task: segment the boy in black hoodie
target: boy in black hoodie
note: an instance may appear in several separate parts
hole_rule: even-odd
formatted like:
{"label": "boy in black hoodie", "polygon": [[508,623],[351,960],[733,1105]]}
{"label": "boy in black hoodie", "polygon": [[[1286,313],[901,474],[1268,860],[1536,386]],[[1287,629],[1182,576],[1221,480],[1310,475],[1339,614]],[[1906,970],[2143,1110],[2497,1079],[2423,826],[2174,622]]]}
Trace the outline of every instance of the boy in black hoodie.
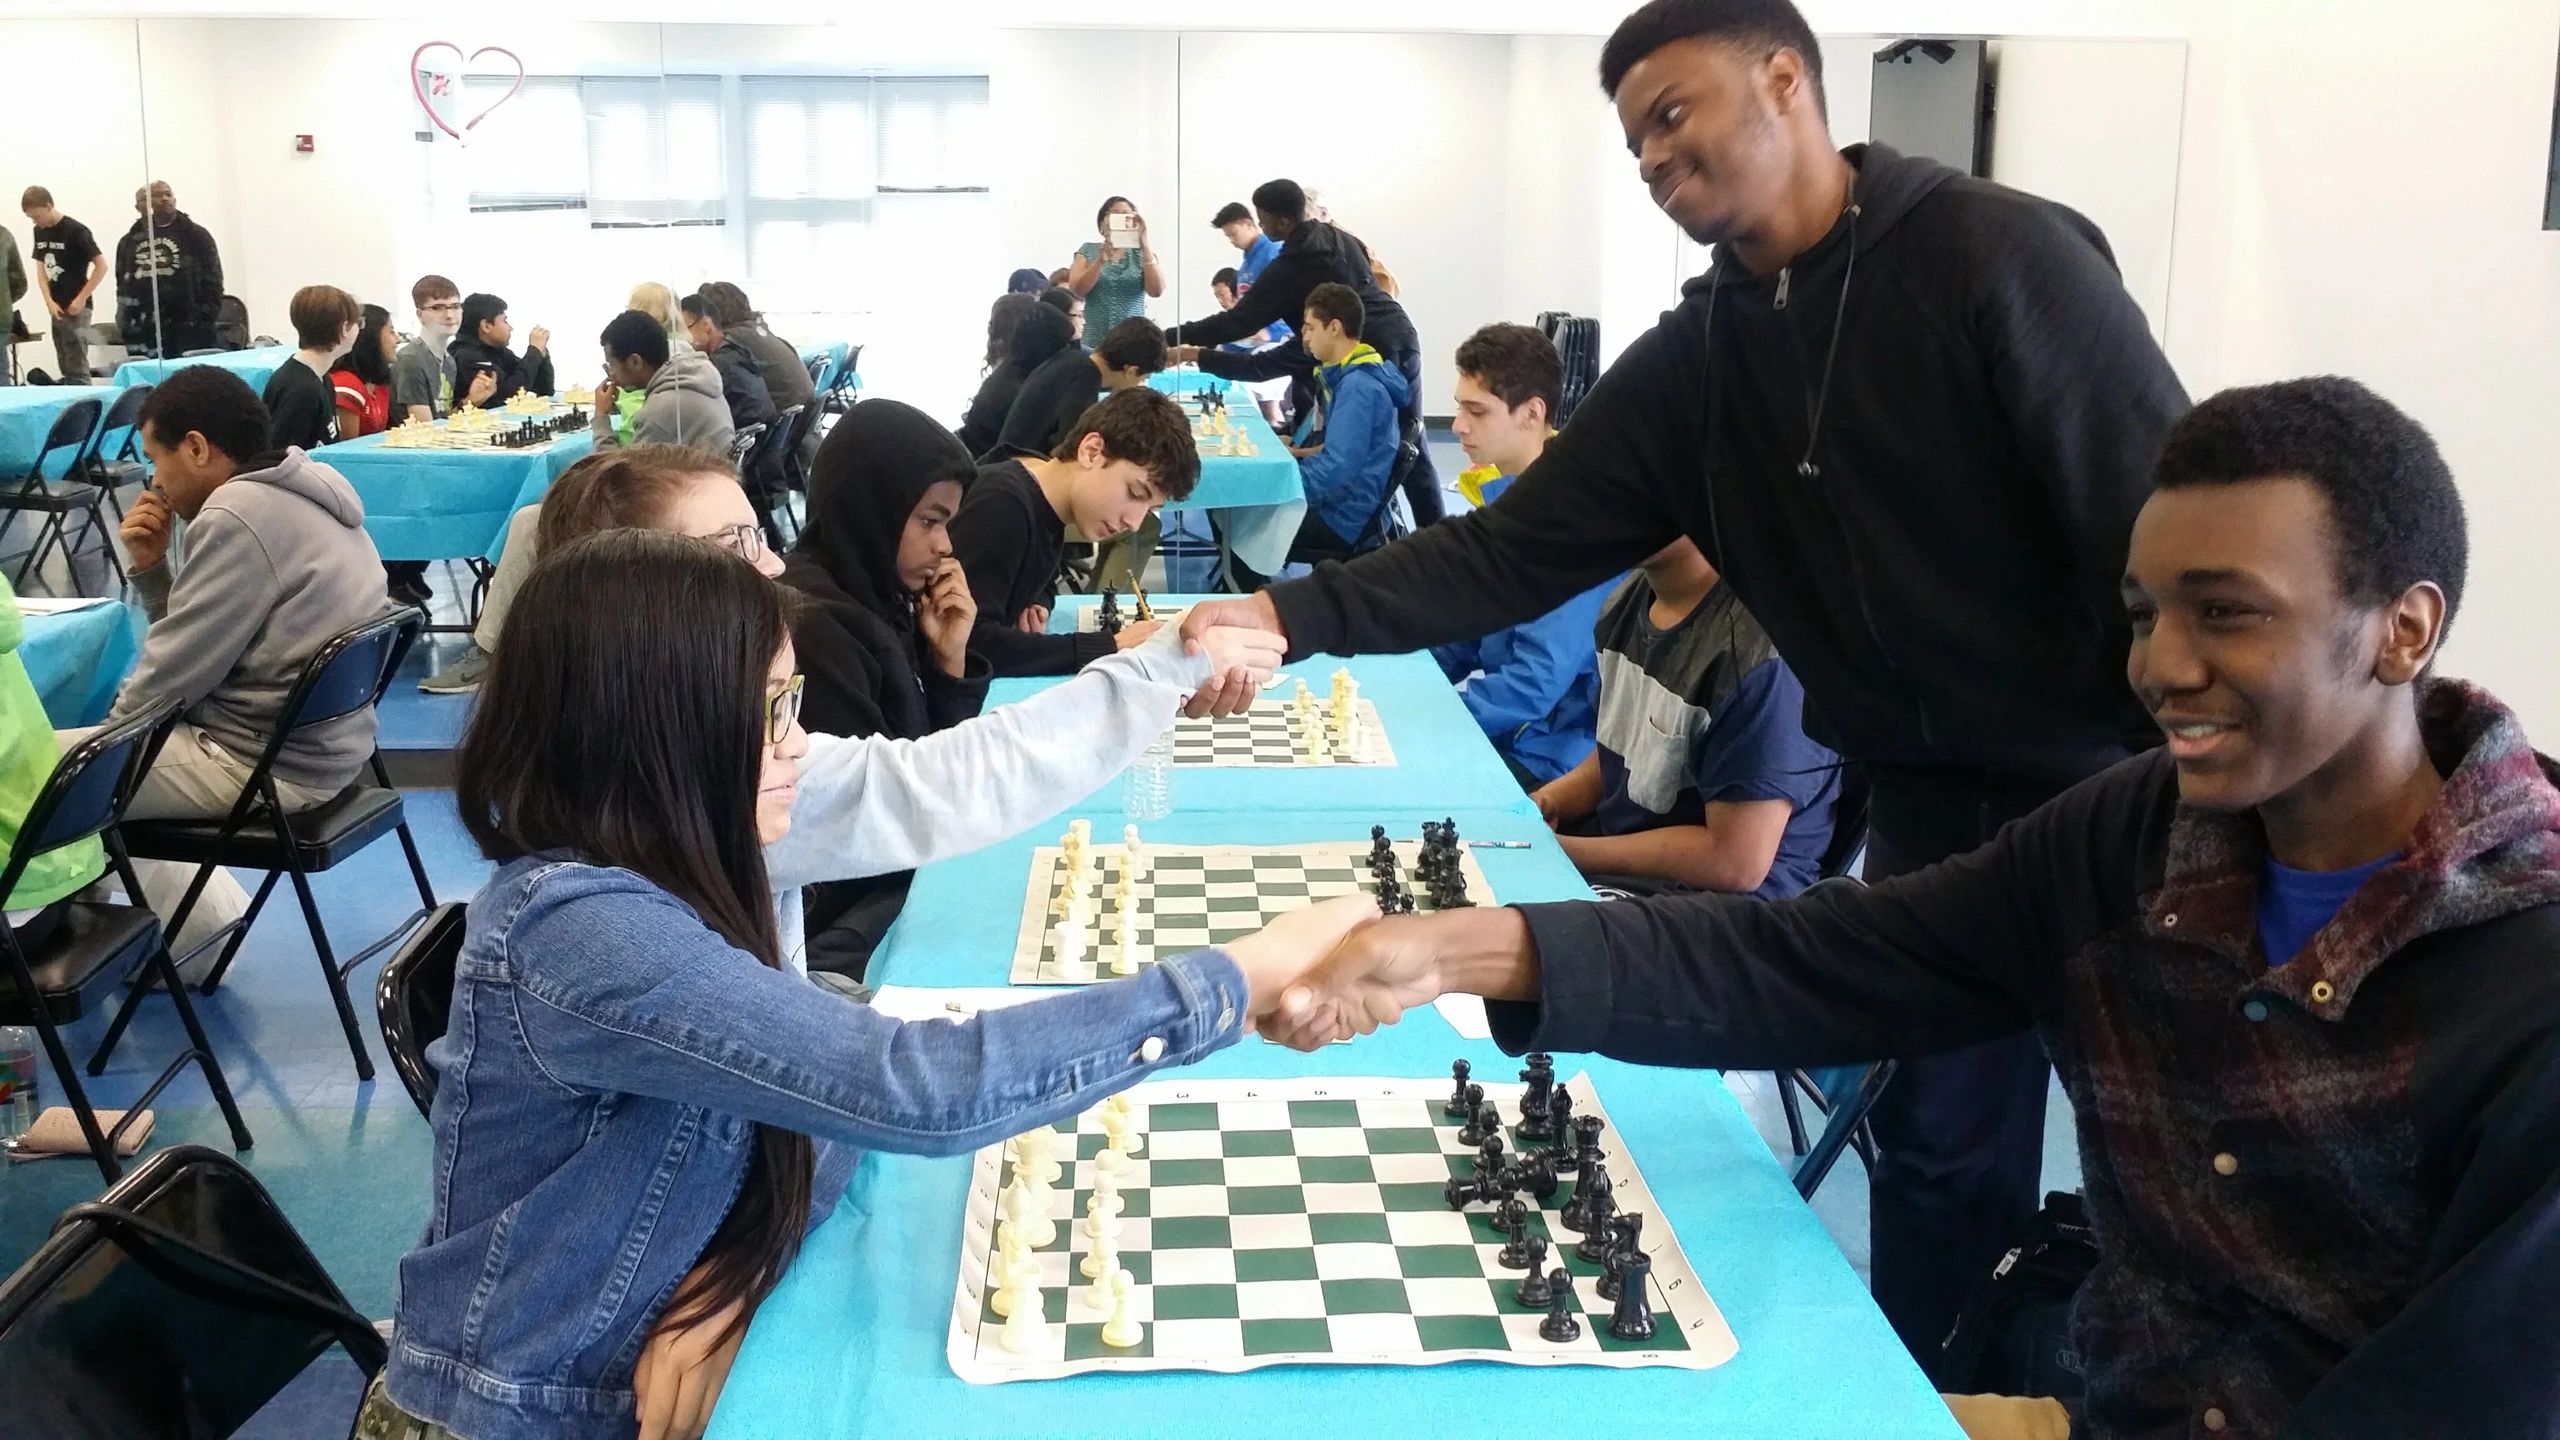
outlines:
{"label": "boy in black hoodie", "polygon": [[[1495,504],[1373,554],[1245,600],[1194,607],[1185,626],[1262,620],[1300,652],[1393,653],[1482,634],[1538,615],[1684,534],[1695,540],[1799,673],[1809,734],[1865,767],[1873,788],[1865,877],[1879,881],[1967,851],[2073,783],[2157,741],[2123,679],[2129,631],[2116,590],[2150,468],[2186,398],[2092,224],[2066,208],[1874,144],[1833,150],[1822,111],[1819,53],[1808,25],[1786,0],[1656,0],[1624,21],[1603,50],[1602,79],[1658,205],[1716,254],[1714,268],[1603,376],[1568,426]],[[1871,1219],[1875,1297],[1908,1347],[1928,1365],[1972,1282],[1989,1271],[2038,1204],[2048,1063],[2021,1027],[2005,1036],[1907,1060],[1877,1108]]]}
{"label": "boy in black hoodie", "polygon": [[480,405],[499,408],[520,391],[547,396],[554,393],[554,369],[548,351],[549,331],[538,324],[528,333],[525,351],[521,358],[508,346],[514,335],[505,300],[492,294],[474,293],[464,299],[460,328],[447,350],[455,369],[453,387],[458,403],[474,388],[479,374],[491,375],[494,385]]}
{"label": "boy in black hoodie", "polygon": [[217,245],[204,227],[176,208],[173,188],[163,180],[135,191],[136,221],[118,244],[115,266],[120,330],[129,347],[143,353],[174,356],[218,346],[215,327],[225,283]]}

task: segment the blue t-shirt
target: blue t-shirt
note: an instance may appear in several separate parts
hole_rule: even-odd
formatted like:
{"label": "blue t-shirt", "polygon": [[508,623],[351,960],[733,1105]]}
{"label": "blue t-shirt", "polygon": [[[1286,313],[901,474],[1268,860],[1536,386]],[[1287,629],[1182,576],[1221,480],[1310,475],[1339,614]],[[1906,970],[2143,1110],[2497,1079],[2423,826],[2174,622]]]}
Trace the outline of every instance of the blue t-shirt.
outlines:
{"label": "blue t-shirt", "polygon": [[1815,881],[1831,837],[1841,757],[1804,734],[1802,685],[1728,587],[1719,586],[1674,627],[1658,628],[1648,618],[1654,592],[1639,572],[1609,601],[1595,630],[1600,686],[1597,742],[1604,795],[1593,817],[1601,834],[1631,834],[1673,825],[1702,823],[1708,803],[1785,800],[1793,810],[1768,877],[1755,893],[1766,900],[1793,896]]}
{"label": "blue t-shirt", "polygon": [[2291,868],[2269,858],[2264,863],[2257,903],[2257,924],[2261,943],[2270,968],[2288,963],[2326,925],[2371,876],[2403,858],[2399,851],[2366,864],[2339,871],[2308,871]]}
{"label": "blue t-shirt", "polygon": [[[1250,289],[1270,263],[1278,258],[1282,249],[1281,244],[1262,234],[1243,253],[1236,267],[1238,279],[1237,291],[1240,296]],[[1293,333],[1291,326],[1285,320],[1276,321],[1255,337],[1249,337],[1254,343],[1239,342],[1233,347],[1250,350],[1286,342]]]}

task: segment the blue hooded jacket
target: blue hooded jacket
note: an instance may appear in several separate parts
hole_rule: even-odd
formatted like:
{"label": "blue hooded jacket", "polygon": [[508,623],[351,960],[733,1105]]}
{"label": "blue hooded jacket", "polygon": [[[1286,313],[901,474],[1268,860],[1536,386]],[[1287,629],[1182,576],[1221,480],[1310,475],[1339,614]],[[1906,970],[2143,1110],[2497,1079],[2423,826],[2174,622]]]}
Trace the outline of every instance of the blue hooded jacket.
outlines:
{"label": "blue hooded jacket", "polygon": [[[1599,682],[1594,634],[1601,608],[1622,577],[1613,577],[1537,618],[1475,640],[1436,646],[1430,651],[1449,680],[1462,683],[1461,699],[1498,752],[1541,784],[1555,780],[1585,759],[1595,748]],[[1487,504],[1509,486],[1512,477],[1502,476],[1482,484],[1481,495]]]}
{"label": "blue hooded jacket", "polygon": [[1301,476],[1311,512],[1347,544],[1357,540],[1382,503],[1392,475],[1399,441],[1399,413],[1411,390],[1400,368],[1387,363],[1375,348],[1363,342],[1341,364],[1323,367],[1318,373],[1324,422],[1321,451],[1300,461]]}

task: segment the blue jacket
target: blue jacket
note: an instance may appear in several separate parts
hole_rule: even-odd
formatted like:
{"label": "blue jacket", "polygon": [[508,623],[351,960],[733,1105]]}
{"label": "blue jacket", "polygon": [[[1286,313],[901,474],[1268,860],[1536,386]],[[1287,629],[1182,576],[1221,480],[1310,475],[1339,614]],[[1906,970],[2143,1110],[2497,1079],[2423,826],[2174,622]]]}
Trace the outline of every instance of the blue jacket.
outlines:
{"label": "blue jacket", "polygon": [[1380,506],[1390,481],[1399,442],[1399,412],[1411,392],[1403,372],[1364,342],[1340,365],[1323,367],[1318,373],[1323,415],[1322,450],[1298,462],[1311,511],[1345,543],[1356,541]]}
{"label": "blue jacket", "polygon": [[[1448,678],[1461,684],[1461,699],[1498,752],[1542,783],[1556,779],[1588,757],[1595,745],[1599,683],[1594,630],[1603,604],[1619,582],[1614,578],[1570,599],[1543,616],[1475,640],[1434,647],[1431,652]],[[1500,476],[1481,487],[1486,504],[1508,487],[1511,477]]]}
{"label": "blue jacket", "polygon": [[430,1117],[435,1140],[432,1215],[419,1245],[403,1261],[386,1387],[402,1410],[479,1440],[626,1440],[635,1433],[634,1367],[648,1330],[731,1207],[745,1176],[754,1121],[788,1127],[820,1140],[811,1222],[829,1213],[851,1173],[852,1146],[928,1155],[958,1155],[1076,1113],[1159,1069],[1200,1059],[1238,1038],[1248,999],[1241,971],[1216,950],[1169,958],[1136,977],[962,1021],[898,1022],[731,948],[674,897],[633,873],[549,855],[504,864],[472,903],[448,1032],[428,1052],[442,1078]]}
{"label": "blue jacket", "polygon": [[[1238,277],[1238,295],[1248,291],[1267,266],[1281,254],[1282,245],[1263,234],[1244,251],[1236,266]],[[1285,343],[1294,333],[1287,321],[1275,320],[1260,334],[1272,343]],[[1256,347],[1238,342],[1240,347],[1248,350]]]}

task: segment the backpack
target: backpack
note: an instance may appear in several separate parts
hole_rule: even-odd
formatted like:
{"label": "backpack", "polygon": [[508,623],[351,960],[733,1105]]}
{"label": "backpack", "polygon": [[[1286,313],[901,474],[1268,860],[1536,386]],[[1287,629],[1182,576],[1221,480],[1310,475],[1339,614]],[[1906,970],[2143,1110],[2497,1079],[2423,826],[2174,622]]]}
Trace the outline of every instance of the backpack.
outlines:
{"label": "backpack", "polygon": [[2084,1394],[2084,1369],[2071,1335],[2070,1316],[2074,1296],[2098,1262],[2098,1250],[2078,1192],[2050,1192],[2023,1240],[1971,1291],[1943,1348],[1935,1380],[1942,1391],[1959,1394],[1993,1394],[2075,1400]]}

